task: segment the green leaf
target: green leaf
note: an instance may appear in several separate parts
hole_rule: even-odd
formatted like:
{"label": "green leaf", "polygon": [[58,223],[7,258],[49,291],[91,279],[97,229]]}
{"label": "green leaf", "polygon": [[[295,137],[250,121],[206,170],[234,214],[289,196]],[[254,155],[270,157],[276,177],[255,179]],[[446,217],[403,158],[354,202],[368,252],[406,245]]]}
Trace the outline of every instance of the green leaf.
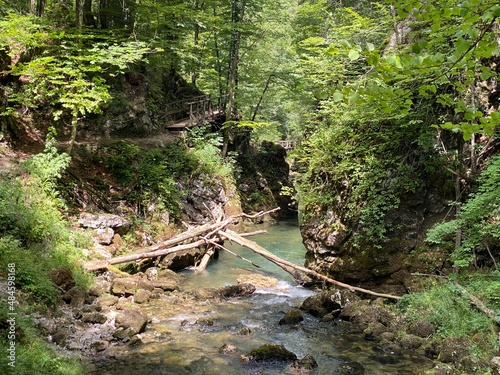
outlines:
{"label": "green leaf", "polygon": [[393,54],[389,54],[386,58],[387,62],[392,65],[400,69],[403,69],[403,64],[402,66],[401,60],[399,56]]}
{"label": "green leaf", "polygon": [[455,45],[456,47],[456,51],[458,55],[462,55],[464,53],[469,49],[472,44],[472,43],[462,38],[458,38]]}
{"label": "green leaf", "polygon": [[333,100],[334,102],[338,102],[343,101],[344,97],[343,93],[339,91],[335,91],[335,93],[333,95]]}
{"label": "green leaf", "polygon": [[360,53],[356,50],[350,50],[348,56],[351,61],[357,60],[360,56]]}

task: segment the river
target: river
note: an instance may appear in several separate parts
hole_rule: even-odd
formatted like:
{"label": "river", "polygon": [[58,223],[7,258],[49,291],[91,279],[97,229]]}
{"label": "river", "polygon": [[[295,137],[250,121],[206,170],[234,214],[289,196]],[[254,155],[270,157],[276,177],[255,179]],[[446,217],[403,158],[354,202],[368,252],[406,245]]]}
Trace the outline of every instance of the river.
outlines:
{"label": "river", "polygon": [[[182,375],[186,374],[267,375],[298,374],[285,363],[251,363],[242,361],[240,357],[252,349],[268,343],[283,345],[301,358],[308,354],[313,355],[319,366],[309,373],[313,375],[336,375],[359,374],[371,375],[394,374],[419,374],[418,361],[408,357],[390,355],[377,351],[373,343],[365,340],[357,327],[344,321],[321,322],[316,318],[304,313],[305,320],[298,326],[284,326],[277,324],[287,310],[300,306],[303,300],[316,292],[296,285],[291,276],[272,263],[248,250],[235,245],[225,244],[232,250],[261,266],[257,268],[225,252],[221,252],[218,259],[210,263],[206,271],[197,275],[185,270],[186,280],[180,285],[183,291],[194,290],[204,287],[218,287],[236,283],[236,278],[242,274],[256,272],[279,279],[278,285],[271,289],[258,290],[250,296],[217,302],[187,300],[181,292],[176,296],[151,301],[145,308],[153,320],[137,345],[118,346],[108,353],[109,360],[102,360],[94,365],[92,373],[103,375]],[[302,265],[305,252],[296,221],[266,225],[267,234],[251,238],[280,257]],[[220,348],[228,343],[239,350],[230,354],[221,353]]]}

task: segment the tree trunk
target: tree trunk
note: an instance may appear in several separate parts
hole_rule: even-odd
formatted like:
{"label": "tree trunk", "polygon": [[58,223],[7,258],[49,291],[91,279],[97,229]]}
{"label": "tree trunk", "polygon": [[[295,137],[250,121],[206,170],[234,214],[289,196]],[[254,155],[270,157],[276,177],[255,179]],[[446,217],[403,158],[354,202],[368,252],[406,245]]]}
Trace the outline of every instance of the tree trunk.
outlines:
{"label": "tree trunk", "polygon": [[255,121],[255,119],[259,109],[264,96],[268,89],[272,79],[274,76],[273,74],[269,76],[267,80],[264,88],[257,104],[255,108],[254,112],[252,116],[251,121]]}
{"label": "tree trunk", "polygon": [[94,16],[92,13],[92,0],[84,0],[83,9],[83,24],[88,27],[92,27],[95,28],[96,26]]}
{"label": "tree trunk", "polygon": [[30,0],[30,13],[38,17],[42,17],[44,12],[45,6],[45,0]]}
{"label": "tree trunk", "polygon": [[108,4],[108,0],[100,0],[99,3],[99,16],[98,14],[99,21],[99,25],[101,29],[108,29],[109,27],[109,20],[107,8]]}
{"label": "tree trunk", "polygon": [[248,248],[253,251],[261,255],[268,260],[276,264],[284,270],[292,275],[296,280],[303,281],[312,281],[304,278],[304,275],[311,276],[316,279],[325,281],[332,284],[348,289],[352,291],[356,291],[375,296],[392,299],[399,300],[401,297],[393,295],[380,293],[362,288],[352,286],[338,281],[318,273],[318,272],[294,264],[288,261],[284,260],[269,252],[254,242],[241,237],[240,235],[230,230],[222,230],[217,233],[230,240]]}
{"label": "tree trunk", "polygon": [[[230,57],[228,81],[228,89],[227,91],[228,99],[226,111],[226,122],[231,120],[235,105],[234,100],[238,77],[239,53],[241,38],[241,32],[239,29],[240,24],[243,22],[245,11],[246,0],[241,0],[241,5],[238,0],[233,0],[232,9],[232,22],[233,26],[230,50]],[[231,126],[227,124],[224,130],[222,157],[225,158],[227,154],[231,131]]]}
{"label": "tree trunk", "polygon": [[76,139],[78,124],[78,120],[76,119],[75,118],[72,122],[71,129],[71,133],[68,147],[67,152],[68,155],[71,155],[73,146]]}
{"label": "tree trunk", "polygon": [[83,26],[84,12],[84,0],[75,0],[75,23],[77,28],[81,28]]}

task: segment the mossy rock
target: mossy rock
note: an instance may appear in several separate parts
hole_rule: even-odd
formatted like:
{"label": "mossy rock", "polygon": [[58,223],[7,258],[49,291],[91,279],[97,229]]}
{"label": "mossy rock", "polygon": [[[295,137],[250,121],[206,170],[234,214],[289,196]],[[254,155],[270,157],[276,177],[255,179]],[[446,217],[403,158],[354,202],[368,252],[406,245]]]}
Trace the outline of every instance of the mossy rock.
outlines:
{"label": "mossy rock", "polygon": [[293,361],[297,360],[297,356],[293,353],[286,349],[283,345],[271,344],[265,344],[250,351],[247,356],[251,359],[255,361]]}

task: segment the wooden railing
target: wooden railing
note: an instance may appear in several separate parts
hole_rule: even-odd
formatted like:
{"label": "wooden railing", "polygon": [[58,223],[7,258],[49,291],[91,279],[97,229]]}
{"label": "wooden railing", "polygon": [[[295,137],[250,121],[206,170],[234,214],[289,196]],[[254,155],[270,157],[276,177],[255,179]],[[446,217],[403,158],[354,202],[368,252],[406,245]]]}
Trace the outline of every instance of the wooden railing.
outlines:
{"label": "wooden railing", "polygon": [[226,96],[218,97],[215,106],[210,96],[211,95],[202,95],[169,103],[167,103],[165,110],[165,120],[168,128],[169,126],[173,126],[177,123],[182,123],[186,122],[185,126],[192,127],[205,123],[205,121],[211,117],[224,111],[226,104]]}
{"label": "wooden railing", "polygon": [[297,146],[298,142],[299,141],[293,140],[281,140],[277,142],[279,143],[278,144],[287,150],[291,150]]}

